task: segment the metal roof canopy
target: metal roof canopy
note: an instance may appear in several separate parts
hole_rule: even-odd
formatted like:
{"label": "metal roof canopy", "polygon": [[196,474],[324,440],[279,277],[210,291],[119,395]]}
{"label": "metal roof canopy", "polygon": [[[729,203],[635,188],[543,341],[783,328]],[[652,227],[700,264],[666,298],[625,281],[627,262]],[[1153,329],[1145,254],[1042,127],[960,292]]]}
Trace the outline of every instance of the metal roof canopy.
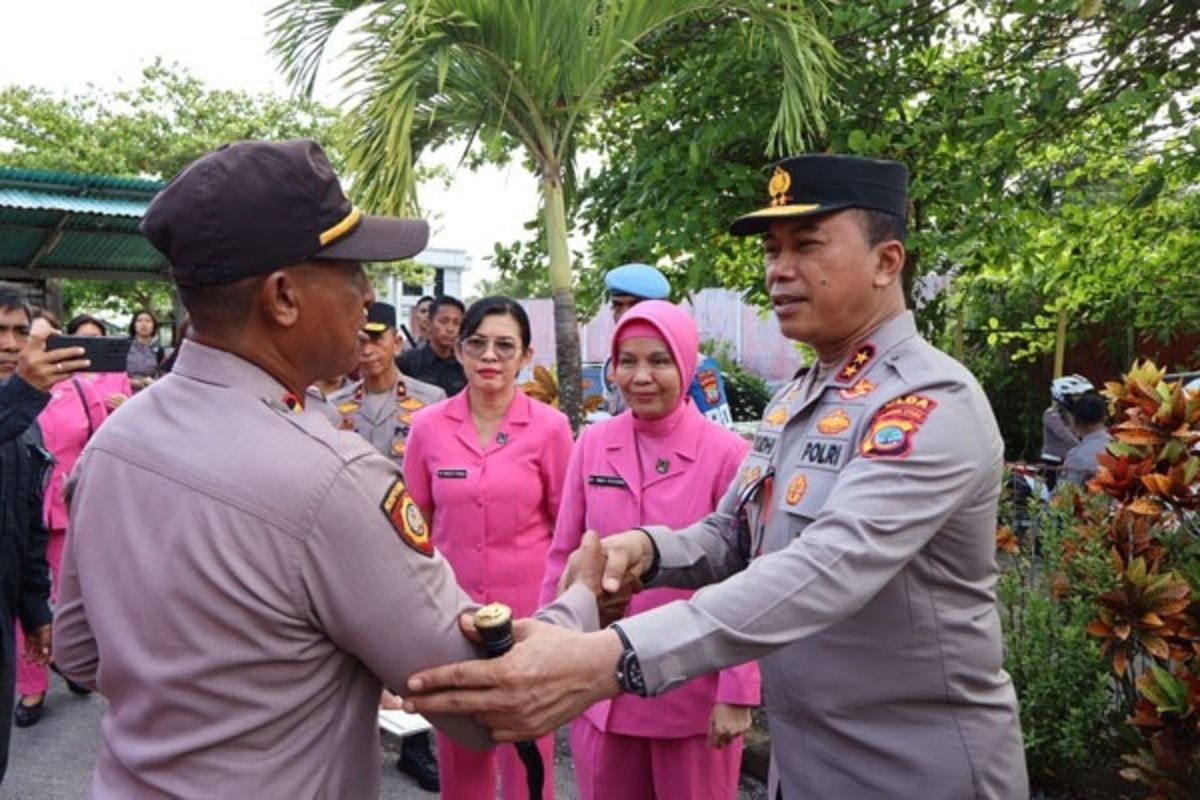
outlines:
{"label": "metal roof canopy", "polygon": [[40,281],[49,278],[168,280],[167,260],[153,248],[137,228],[153,196],[164,186],[164,182],[5,167],[0,166],[0,278]]}

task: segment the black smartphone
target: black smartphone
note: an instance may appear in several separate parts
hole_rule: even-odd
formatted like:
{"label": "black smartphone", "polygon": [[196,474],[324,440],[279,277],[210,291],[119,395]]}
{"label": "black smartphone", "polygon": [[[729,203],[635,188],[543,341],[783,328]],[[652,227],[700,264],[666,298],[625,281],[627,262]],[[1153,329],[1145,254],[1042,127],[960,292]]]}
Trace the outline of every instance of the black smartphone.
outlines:
{"label": "black smartphone", "polygon": [[82,347],[86,351],[83,357],[90,360],[91,365],[86,371],[93,372],[125,372],[127,368],[127,358],[131,343],[129,338],[69,336],[55,334],[48,337],[46,349],[51,350],[73,347]]}

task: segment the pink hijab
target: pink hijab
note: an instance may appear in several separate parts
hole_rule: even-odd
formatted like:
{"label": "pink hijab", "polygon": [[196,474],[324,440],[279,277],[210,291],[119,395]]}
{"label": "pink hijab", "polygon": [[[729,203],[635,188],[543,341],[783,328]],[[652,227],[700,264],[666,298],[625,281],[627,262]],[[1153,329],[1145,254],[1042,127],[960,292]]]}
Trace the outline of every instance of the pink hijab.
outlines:
{"label": "pink hijab", "polygon": [[638,303],[622,316],[613,333],[611,351],[612,364],[616,365],[619,360],[619,348],[621,343],[629,338],[642,337],[654,338],[664,342],[668,347],[680,372],[682,389],[679,402],[686,400],[688,387],[692,380],[697,366],[699,338],[695,322],[687,312],[675,304],[658,300],[647,300]]}

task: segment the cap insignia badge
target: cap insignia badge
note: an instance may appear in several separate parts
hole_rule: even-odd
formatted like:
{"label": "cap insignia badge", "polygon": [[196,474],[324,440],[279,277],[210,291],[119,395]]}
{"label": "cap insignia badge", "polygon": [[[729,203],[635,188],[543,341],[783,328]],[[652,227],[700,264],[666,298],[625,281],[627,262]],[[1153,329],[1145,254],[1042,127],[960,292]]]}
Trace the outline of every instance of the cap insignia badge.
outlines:
{"label": "cap insignia badge", "polygon": [[781,167],[777,166],[769,179],[768,192],[771,199],[769,204],[772,208],[789,205],[792,201],[791,196],[787,193],[791,186],[791,175]]}

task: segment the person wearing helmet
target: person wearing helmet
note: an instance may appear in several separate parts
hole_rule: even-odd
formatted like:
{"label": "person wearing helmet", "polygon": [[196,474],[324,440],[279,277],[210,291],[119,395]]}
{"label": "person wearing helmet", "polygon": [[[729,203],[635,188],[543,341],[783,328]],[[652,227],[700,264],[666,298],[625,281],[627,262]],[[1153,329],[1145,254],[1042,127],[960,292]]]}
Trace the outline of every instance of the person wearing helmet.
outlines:
{"label": "person wearing helmet", "polygon": [[[630,263],[611,270],[605,275],[605,284],[609,295],[614,324],[620,321],[623,314],[644,300],[667,300],[670,294],[670,285],[660,270],[646,264]],[[706,417],[730,429],[733,422],[723,377],[716,359],[701,353],[698,357],[697,368],[688,390],[688,395],[701,413]],[[626,409],[625,402],[615,383],[610,356],[602,367],[604,408],[613,417]]]}
{"label": "person wearing helmet", "polygon": [[1072,421],[1072,411],[1074,400],[1081,395],[1094,390],[1093,384],[1081,375],[1073,374],[1055,378],[1051,384],[1052,404],[1043,412],[1043,443],[1041,459],[1045,469],[1047,488],[1052,490],[1057,482],[1058,473],[1064,462],[1067,452],[1080,443],[1074,431]]}

